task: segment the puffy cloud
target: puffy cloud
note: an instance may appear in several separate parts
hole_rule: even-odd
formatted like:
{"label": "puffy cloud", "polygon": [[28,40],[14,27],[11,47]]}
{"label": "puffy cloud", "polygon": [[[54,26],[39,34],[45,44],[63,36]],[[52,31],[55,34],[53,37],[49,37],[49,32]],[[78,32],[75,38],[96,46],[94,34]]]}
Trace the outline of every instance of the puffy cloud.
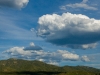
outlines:
{"label": "puffy cloud", "polygon": [[41,53],[40,59],[42,57],[44,59],[48,59],[54,61],[58,61],[59,62],[63,60],[68,61],[68,60],[72,61],[76,61],[80,60],[80,59],[79,55],[75,54],[72,53],[65,50],[58,50],[54,52],[45,52]]}
{"label": "puffy cloud", "polygon": [[43,61],[48,63],[49,64],[56,64],[57,66],[57,63],[64,61],[81,61],[79,60],[83,61],[87,61],[88,59],[87,58],[89,57],[85,56],[82,56],[82,57],[77,54],[69,52],[70,51],[63,50],[59,50],[52,52],[47,52],[42,50],[36,51],[38,50],[34,51],[36,50],[29,50],[25,51],[24,48],[25,47],[15,47],[11,48],[3,52],[3,54],[7,54],[6,57],[8,55],[7,59],[8,57],[11,58],[15,58],[13,57],[18,58],[29,59]]}
{"label": "puffy cloud", "polygon": [[14,8],[20,9],[24,7],[28,4],[29,0],[0,0],[0,6],[2,6]]}
{"label": "puffy cloud", "polygon": [[7,53],[11,55],[11,56],[15,56],[19,55],[24,56],[31,56],[32,55],[31,51],[26,51],[22,50],[25,48],[23,47],[14,47],[10,49],[3,52],[3,53]]}
{"label": "puffy cloud", "polygon": [[65,46],[73,48],[81,48],[85,49],[90,48],[95,48],[96,45],[99,40],[100,42],[100,20],[97,20],[93,18],[89,18],[88,16],[80,14],[64,13],[62,15],[54,14],[51,15],[49,14],[44,15],[40,17],[38,22],[39,24],[37,32],[37,35],[41,37],[45,38],[45,40],[56,45]]}
{"label": "puffy cloud", "polygon": [[80,55],[74,54],[65,50],[58,50],[58,53],[61,54],[61,55],[64,61],[65,60],[79,60],[80,57],[78,56]]}
{"label": "puffy cloud", "polygon": [[70,4],[64,5],[66,6],[61,6],[60,9],[65,10],[66,10],[67,7],[76,8],[81,8],[89,10],[98,10],[96,7],[90,6],[87,4],[85,4],[89,1],[88,0],[84,0],[80,3]]}
{"label": "puffy cloud", "polygon": [[26,50],[42,50],[42,48],[38,46],[36,46],[33,42],[29,44],[31,45],[30,46],[23,49]]}

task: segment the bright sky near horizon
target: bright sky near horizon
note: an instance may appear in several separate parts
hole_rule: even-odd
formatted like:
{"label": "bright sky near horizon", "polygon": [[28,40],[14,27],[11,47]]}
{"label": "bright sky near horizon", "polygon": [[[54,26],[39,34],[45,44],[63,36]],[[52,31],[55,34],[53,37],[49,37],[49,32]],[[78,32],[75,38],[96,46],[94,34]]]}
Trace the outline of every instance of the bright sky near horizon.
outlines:
{"label": "bright sky near horizon", "polygon": [[62,66],[67,65],[75,66],[80,65],[95,67],[100,69],[100,42],[100,4],[99,6],[100,0],[0,0],[0,60],[4,59],[13,58],[20,58],[30,60],[36,60],[43,61],[50,64],[58,65]]}

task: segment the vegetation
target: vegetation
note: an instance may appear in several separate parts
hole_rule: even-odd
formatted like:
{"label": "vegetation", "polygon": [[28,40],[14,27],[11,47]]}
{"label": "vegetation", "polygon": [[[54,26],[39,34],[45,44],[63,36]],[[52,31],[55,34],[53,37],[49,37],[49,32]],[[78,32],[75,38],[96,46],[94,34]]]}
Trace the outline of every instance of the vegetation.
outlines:
{"label": "vegetation", "polygon": [[10,58],[12,59],[5,60],[1,60],[0,63],[0,75],[100,75],[100,71],[99,69],[91,68],[93,67],[81,66],[72,66],[74,67],[70,66],[58,67],[58,66],[47,64],[43,62],[38,61],[34,60],[36,61],[32,61],[26,60],[18,59]]}

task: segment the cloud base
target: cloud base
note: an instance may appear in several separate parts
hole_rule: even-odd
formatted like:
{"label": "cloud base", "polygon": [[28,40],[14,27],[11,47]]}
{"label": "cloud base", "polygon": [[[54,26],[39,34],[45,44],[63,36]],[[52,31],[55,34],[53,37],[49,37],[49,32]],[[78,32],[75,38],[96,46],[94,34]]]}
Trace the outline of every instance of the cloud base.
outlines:
{"label": "cloud base", "polygon": [[88,16],[80,14],[74,14],[67,12],[69,13],[64,13],[61,15],[55,14],[51,14],[53,15],[48,14],[41,16],[38,21],[39,26],[37,31],[37,35],[41,37],[47,39],[45,40],[56,45],[65,46],[73,48],[81,48],[85,49],[90,48],[95,48],[95,47],[97,43],[100,39],[100,20],[97,20],[93,18],[89,18]]}

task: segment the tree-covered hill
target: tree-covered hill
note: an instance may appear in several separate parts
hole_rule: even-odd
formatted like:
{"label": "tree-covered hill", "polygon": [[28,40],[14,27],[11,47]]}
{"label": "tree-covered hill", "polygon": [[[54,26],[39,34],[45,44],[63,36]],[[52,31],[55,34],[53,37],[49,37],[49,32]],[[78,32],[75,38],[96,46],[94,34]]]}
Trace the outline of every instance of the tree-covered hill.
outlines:
{"label": "tree-covered hill", "polygon": [[12,59],[5,60],[1,60],[0,63],[0,75],[100,75],[100,71],[99,69],[91,68],[93,67],[81,66],[67,66],[61,67],[53,65],[47,64],[43,62],[34,60],[35,61],[33,61],[18,59],[10,58]]}

